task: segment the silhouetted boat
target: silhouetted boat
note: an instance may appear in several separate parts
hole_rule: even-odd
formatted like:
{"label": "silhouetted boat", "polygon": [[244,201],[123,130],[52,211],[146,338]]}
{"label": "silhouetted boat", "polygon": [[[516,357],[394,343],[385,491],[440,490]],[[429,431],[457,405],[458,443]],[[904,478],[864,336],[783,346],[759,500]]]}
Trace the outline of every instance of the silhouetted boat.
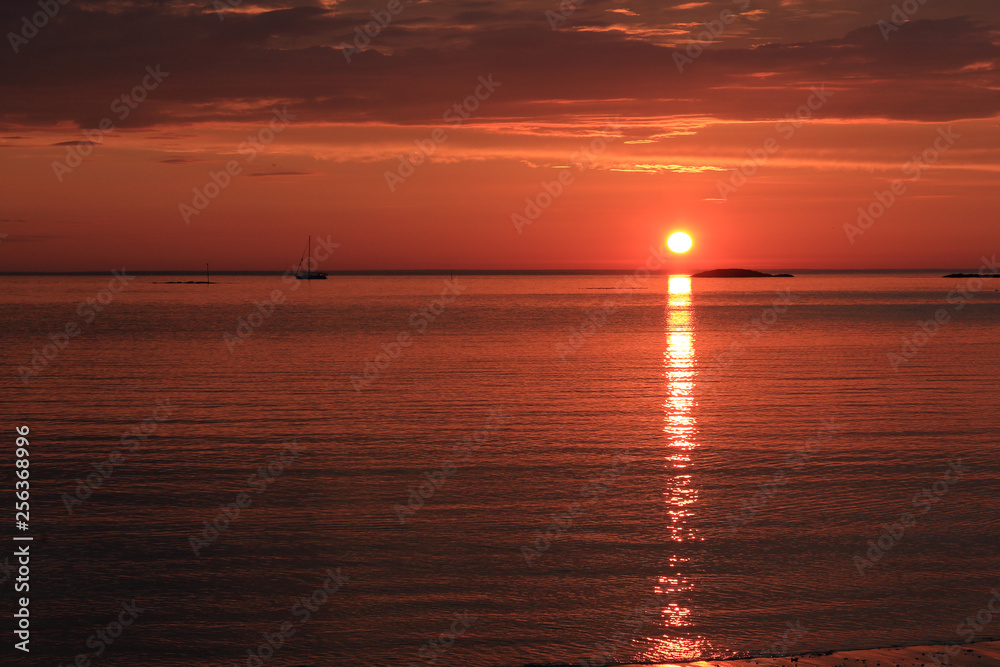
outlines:
{"label": "silhouetted boat", "polygon": [[[327,279],[327,274],[321,272],[309,270],[312,259],[311,250],[311,236],[308,237],[306,255],[300,261],[295,276],[296,278],[302,280],[315,280],[319,279],[323,280]],[[305,262],[305,268],[303,271],[303,259]]]}

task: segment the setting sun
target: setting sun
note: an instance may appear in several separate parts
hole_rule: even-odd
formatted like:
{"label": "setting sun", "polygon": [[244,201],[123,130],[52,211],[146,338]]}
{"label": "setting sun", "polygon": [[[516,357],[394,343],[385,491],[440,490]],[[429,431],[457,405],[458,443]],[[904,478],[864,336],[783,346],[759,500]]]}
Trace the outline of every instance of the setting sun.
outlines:
{"label": "setting sun", "polygon": [[675,232],[669,236],[666,243],[669,249],[676,253],[685,253],[692,247],[693,243],[692,239],[687,233],[681,232]]}

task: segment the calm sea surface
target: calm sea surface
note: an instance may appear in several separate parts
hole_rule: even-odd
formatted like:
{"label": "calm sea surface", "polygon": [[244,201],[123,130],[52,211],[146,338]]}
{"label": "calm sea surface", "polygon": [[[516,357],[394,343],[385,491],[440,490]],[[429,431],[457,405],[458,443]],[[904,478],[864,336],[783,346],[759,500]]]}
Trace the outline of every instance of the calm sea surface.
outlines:
{"label": "calm sea surface", "polygon": [[[965,640],[957,626],[983,608],[1000,582],[1000,463],[998,459],[1000,279],[977,283],[926,275],[821,275],[752,280],[651,277],[622,292],[616,276],[459,276],[455,285],[440,277],[334,277],[324,282],[283,282],[280,277],[219,277],[214,285],[156,284],[173,278],[138,276],[112,298],[107,277],[0,277],[4,489],[14,488],[14,426],[30,426],[31,527],[18,532],[9,506],[5,534],[31,535],[31,652],[16,664],[67,665],[82,653],[96,666],[501,665],[649,662]],[[132,600],[142,611],[120,635],[114,623]],[[14,607],[11,574],[4,572],[4,609]],[[976,638],[1000,637],[996,617]],[[942,308],[948,322],[919,328]],[[48,335],[79,326],[71,340]]]}

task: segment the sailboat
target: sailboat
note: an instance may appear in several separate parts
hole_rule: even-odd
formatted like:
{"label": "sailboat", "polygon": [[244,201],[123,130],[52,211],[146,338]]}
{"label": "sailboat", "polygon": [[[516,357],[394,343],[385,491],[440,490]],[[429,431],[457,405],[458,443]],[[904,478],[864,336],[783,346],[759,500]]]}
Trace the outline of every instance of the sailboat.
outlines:
{"label": "sailboat", "polygon": [[[323,280],[327,279],[327,274],[320,272],[311,270],[310,267],[312,261],[311,246],[311,236],[308,237],[306,256],[301,258],[295,274],[295,278],[302,280]],[[305,261],[305,269],[302,268]]]}

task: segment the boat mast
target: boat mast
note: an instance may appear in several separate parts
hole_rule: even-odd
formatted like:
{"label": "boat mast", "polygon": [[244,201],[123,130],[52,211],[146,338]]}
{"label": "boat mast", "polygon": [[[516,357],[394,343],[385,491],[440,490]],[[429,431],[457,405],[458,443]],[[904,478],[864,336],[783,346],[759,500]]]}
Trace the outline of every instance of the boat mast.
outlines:
{"label": "boat mast", "polygon": [[307,268],[307,276],[311,277],[312,270],[311,269],[311,259],[312,261],[311,252],[311,235],[309,235],[307,244],[308,252],[306,260]]}

